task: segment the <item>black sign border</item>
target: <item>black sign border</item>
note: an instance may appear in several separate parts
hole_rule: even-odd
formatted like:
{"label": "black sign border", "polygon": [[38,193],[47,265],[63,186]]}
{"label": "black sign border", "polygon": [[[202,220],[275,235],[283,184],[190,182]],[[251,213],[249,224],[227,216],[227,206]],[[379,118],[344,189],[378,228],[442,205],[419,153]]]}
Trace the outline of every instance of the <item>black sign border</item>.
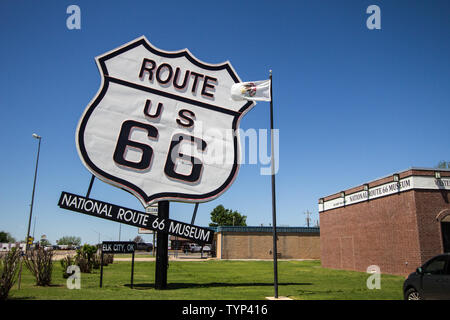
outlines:
{"label": "black sign border", "polygon": [[[135,252],[137,248],[137,243],[133,241],[102,241],[101,246],[101,251],[108,254],[110,253],[113,254],[130,254]],[[123,244],[126,245],[133,244],[133,251],[104,251],[102,246],[106,244],[107,245],[119,244]]]}
{"label": "black sign border", "polygon": [[[234,143],[234,163],[228,179],[217,189],[206,194],[196,195],[184,193],[168,192],[159,193],[148,196],[141,188],[127,181],[112,175],[98,168],[90,159],[86,151],[84,140],[84,133],[88,119],[96,107],[104,97],[108,89],[109,83],[115,80],[110,77],[104,62],[118,55],[141,45],[153,54],[169,58],[185,57],[193,64],[204,69],[217,71],[225,69],[236,83],[241,82],[228,62],[218,65],[213,65],[205,64],[191,56],[189,52],[185,49],[178,52],[167,52],[161,51],[155,48],[149,43],[145,37],[141,37],[120,48],[100,57],[96,58],[97,63],[102,73],[102,87],[94,101],[88,107],[83,114],[82,119],[78,127],[77,146],[83,160],[90,171],[101,180],[120,188],[131,193],[147,204],[163,200],[170,200],[186,202],[200,202],[212,200],[225,192],[227,188],[231,186],[237,175],[239,167],[238,160],[238,136],[234,135],[233,139]],[[255,103],[249,100],[238,112],[234,117],[232,127],[235,132],[239,126],[239,122],[245,114]]]}

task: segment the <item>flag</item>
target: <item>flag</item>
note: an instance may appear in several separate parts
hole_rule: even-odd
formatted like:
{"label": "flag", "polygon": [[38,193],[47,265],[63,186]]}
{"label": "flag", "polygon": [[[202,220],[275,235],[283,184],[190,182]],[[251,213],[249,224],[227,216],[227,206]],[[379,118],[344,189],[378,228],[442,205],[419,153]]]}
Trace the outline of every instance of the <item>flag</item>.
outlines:
{"label": "flag", "polygon": [[232,85],[231,90],[231,95],[232,99],[237,101],[241,100],[262,101],[271,101],[271,92],[270,94],[271,80],[262,80],[264,81],[245,82],[237,83]]}

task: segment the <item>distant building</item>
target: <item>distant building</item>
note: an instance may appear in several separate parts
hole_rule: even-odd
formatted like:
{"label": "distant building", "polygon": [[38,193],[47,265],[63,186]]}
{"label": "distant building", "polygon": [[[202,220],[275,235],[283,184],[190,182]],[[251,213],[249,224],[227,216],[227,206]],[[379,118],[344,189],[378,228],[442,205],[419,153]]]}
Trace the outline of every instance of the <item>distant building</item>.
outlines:
{"label": "distant building", "polygon": [[7,252],[9,251],[13,248],[18,248],[22,251],[25,251],[26,245],[26,243],[0,243],[0,252]]}
{"label": "distant building", "polygon": [[191,240],[177,236],[171,235],[169,236],[170,248],[172,250],[183,250],[188,244],[192,242]]}
{"label": "distant building", "polygon": [[[215,228],[215,251],[217,259],[273,259],[273,227],[267,227],[248,226],[244,227],[222,226]],[[320,259],[320,229],[316,227],[277,227],[277,237],[278,235],[277,248],[278,256],[282,259]]]}
{"label": "distant building", "polygon": [[450,206],[449,201],[450,179],[450,169],[412,168],[411,169],[381,178],[365,184],[319,199],[319,205],[321,236],[321,261],[323,267],[341,269],[364,271],[371,265],[378,265],[382,273],[399,274],[404,275],[413,271],[431,257],[444,252],[450,252]]}

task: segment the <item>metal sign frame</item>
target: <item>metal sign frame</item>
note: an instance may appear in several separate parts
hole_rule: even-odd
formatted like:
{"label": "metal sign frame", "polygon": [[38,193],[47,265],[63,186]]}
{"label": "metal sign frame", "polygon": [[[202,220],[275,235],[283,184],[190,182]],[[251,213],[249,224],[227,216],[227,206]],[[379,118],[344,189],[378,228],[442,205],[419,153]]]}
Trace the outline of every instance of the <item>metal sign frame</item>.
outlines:
{"label": "metal sign frame", "polygon": [[[134,274],[134,268],[135,252],[137,245],[135,242],[129,241],[103,241],[101,247],[101,261],[100,284],[100,288],[102,288],[103,282],[103,271],[104,253],[121,254],[127,254],[132,253],[131,279],[131,288],[133,288]],[[105,253],[105,251],[105,245],[107,249]]]}

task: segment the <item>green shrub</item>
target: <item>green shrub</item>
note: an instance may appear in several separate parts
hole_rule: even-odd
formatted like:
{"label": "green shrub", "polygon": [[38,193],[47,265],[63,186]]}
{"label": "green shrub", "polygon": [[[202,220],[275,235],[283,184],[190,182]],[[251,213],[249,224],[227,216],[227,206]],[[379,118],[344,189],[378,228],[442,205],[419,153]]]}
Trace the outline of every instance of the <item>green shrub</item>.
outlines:
{"label": "green shrub", "polygon": [[8,296],[10,290],[16,281],[16,277],[20,260],[20,250],[13,248],[9,253],[3,254],[0,258],[0,300],[6,300]]}
{"label": "green shrub", "polygon": [[77,253],[75,259],[75,264],[79,266],[82,273],[91,273],[93,267],[95,262],[94,261],[97,250],[97,246],[92,246],[88,244],[84,244],[81,248],[77,250]]}
{"label": "green shrub", "polygon": [[80,267],[80,272],[85,273],[91,273],[92,269],[92,262],[91,262],[86,258],[83,256],[76,256],[75,260],[75,264]]}
{"label": "green shrub", "polygon": [[99,254],[95,254],[92,259],[93,269],[99,269],[101,264],[101,255]]}
{"label": "green shrub", "polygon": [[[98,253],[93,256],[92,260],[93,264],[92,262],[93,269],[99,269],[101,265],[101,253]],[[103,257],[103,266],[106,266],[113,263],[114,259],[114,255],[112,254],[104,254]]]}
{"label": "green shrub", "polygon": [[[75,265],[79,266],[81,273],[91,273],[93,269],[99,269],[101,265],[101,254],[98,250],[96,246],[85,244],[79,249],[77,251],[75,258],[71,258],[67,257],[60,262],[64,270],[64,277],[67,278],[68,276],[65,271],[69,265],[75,264]],[[103,261],[103,266],[113,263],[114,259],[114,254],[104,254]]]}
{"label": "green shrub", "polygon": [[104,265],[112,264],[114,261],[114,254],[104,254],[104,259],[103,257],[104,263]]}
{"label": "green shrub", "polygon": [[25,256],[24,262],[26,266],[35,277],[36,279],[36,285],[41,286],[47,286],[51,284],[51,278],[53,266],[53,260],[52,262],[53,254],[53,250],[46,250],[43,248],[37,248],[35,249],[29,250]]}
{"label": "green shrub", "polygon": [[67,273],[67,268],[71,265],[76,265],[75,258],[69,255],[60,260],[60,262],[62,267],[63,277],[64,278],[66,279],[67,278],[71,275]]}

